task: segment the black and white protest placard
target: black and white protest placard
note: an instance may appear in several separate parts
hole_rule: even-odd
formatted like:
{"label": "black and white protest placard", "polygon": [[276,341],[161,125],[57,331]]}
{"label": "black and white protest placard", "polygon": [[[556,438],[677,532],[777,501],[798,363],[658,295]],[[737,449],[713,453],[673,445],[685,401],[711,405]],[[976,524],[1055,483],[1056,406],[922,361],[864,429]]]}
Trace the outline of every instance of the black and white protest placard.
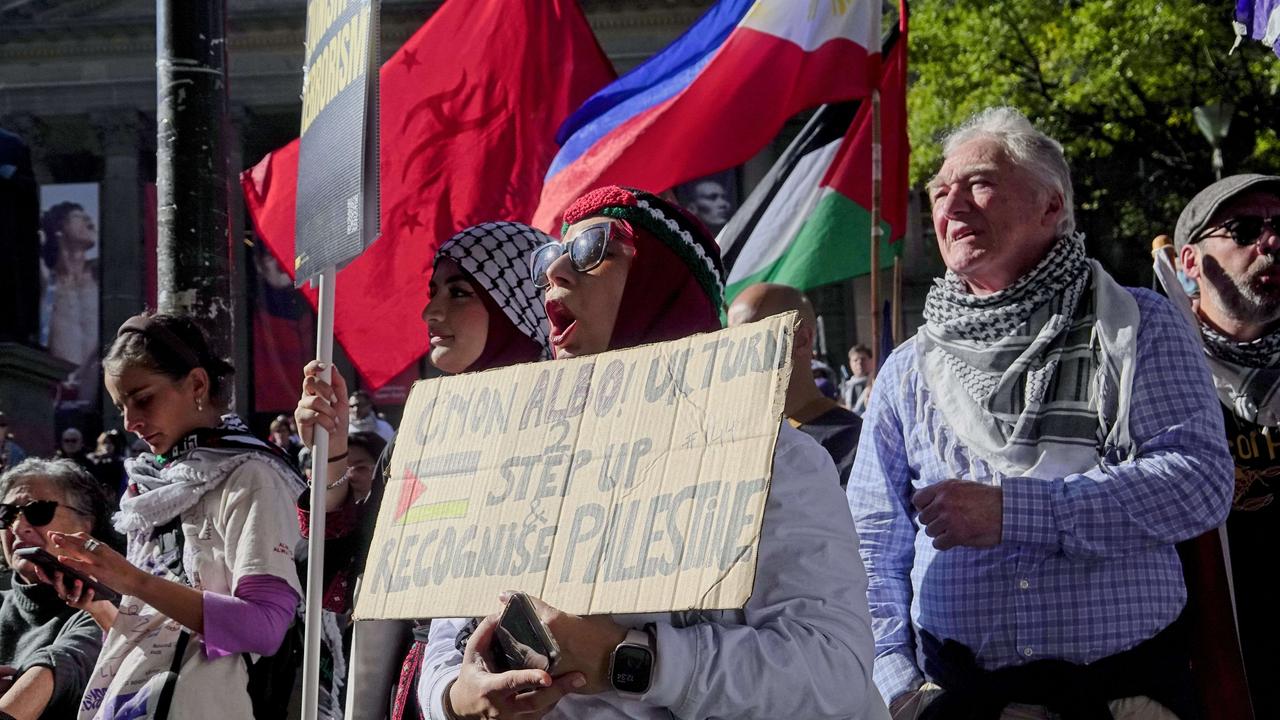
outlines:
{"label": "black and white protest placard", "polygon": [[307,12],[306,55],[297,186],[295,254],[295,281],[299,286],[326,268],[340,265],[360,254],[379,233],[379,191],[378,168],[379,146],[378,0],[309,0]]}

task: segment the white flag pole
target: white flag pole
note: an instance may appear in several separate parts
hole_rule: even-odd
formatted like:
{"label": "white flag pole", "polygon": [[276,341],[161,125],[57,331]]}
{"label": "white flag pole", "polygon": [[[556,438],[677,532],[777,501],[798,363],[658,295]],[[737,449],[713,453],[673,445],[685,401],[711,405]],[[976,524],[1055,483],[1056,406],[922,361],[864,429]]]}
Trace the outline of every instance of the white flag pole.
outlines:
{"label": "white flag pole", "polygon": [[[327,474],[329,451],[329,436],[325,429],[317,425],[314,432],[308,549],[302,699],[302,720],[318,720],[319,686],[319,666],[323,624],[322,618],[323,576]],[[320,273],[317,280],[319,292],[317,343],[317,359],[325,365],[318,378],[328,384],[332,376],[333,336],[333,323],[335,296],[336,267],[330,265]]]}

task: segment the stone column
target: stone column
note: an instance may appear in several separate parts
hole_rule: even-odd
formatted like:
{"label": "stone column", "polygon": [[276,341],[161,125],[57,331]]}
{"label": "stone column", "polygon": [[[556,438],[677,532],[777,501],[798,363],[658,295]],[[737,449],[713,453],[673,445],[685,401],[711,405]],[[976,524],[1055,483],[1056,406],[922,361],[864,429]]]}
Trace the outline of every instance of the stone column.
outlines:
{"label": "stone column", "polygon": [[0,315],[0,340],[39,343],[39,316],[41,284],[39,217],[39,187],[35,172],[36,158],[42,158],[43,124],[28,113],[0,118],[0,129],[4,130],[4,137],[17,136],[26,151],[25,155],[10,148],[5,140],[5,157],[0,158],[0,257],[5,258],[0,268],[0,307],[5,308]]}
{"label": "stone column", "polygon": [[[102,183],[99,239],[101,243],[100,264],[102,271],[101,328],[101,346],[108,347],[116,329],[129,317],[145,309],[145,287],[148,263],[144,252],[143,203],[143,178],[140,162],[144,146],[141,133],[148,124],[135,108],[125,108],[94,114],[91,119],[101,141],[104,169]],[[101,394],[101,409],[104,429],[120,425],[120,417],[106,391]]]}

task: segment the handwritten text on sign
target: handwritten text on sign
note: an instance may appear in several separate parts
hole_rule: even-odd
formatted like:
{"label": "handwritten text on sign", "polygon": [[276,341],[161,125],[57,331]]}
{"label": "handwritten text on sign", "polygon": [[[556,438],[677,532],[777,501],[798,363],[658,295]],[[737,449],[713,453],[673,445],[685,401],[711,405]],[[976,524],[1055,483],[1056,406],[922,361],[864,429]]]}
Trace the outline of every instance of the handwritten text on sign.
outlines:
{"label": "handwritten text on sign", "polygon": [[755,555],[790,362],[792,313],[738,328],[647,347],[417,383],[406,409],[357,607],[358,618],[487,615],[501,589],[524,589],[571,613],[611,613],[742,607],[753,588]]}

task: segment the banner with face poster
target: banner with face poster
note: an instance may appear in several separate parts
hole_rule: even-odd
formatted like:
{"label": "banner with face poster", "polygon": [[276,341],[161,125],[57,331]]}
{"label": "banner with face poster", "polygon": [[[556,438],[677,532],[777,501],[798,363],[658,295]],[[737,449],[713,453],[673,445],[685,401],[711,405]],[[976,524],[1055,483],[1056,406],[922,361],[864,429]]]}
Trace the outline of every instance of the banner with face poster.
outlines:
{"label": "banner with face poster", "polygon": [[100,286],[98,221],[99,217],[99,185],[95,183],[43,184],[40,194],[41,263],[40,340],[52,355],[75,364],[76,368],[60,386],[58,401],[59,408],[92,406],[97,396],[100,370]]}
{"label": "banner with face poster", "polygon": [[674,191],[677,201],[704,224],[713,236],[721,230],[737,210],[740,204],[740,190],[737,170],[730,169],[677,186]]}

